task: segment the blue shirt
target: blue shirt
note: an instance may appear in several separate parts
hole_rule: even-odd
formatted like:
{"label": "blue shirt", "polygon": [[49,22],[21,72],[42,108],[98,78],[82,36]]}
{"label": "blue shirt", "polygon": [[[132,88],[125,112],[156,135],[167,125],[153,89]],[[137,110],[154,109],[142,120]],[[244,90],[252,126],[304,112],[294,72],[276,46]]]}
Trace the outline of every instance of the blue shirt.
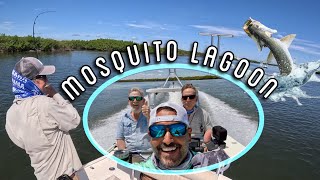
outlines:
{"label": "blue shirt", "polygon": [[137,121],[134,120],[131,115],[130,111],[124,115],[118,123],[116,139],[118,140],[120,139],[125,140],[126,146],[127,149],[132,152],[141,152],[152,151],[150,143],[150,138],[148,134],[148,122],[146,117],[141,113]]}

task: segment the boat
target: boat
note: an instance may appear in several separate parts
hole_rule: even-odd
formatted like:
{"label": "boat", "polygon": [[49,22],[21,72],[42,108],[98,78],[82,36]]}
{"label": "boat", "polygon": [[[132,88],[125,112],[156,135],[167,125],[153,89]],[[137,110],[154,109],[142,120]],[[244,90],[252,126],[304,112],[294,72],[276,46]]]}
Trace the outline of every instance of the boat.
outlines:
{"label": "boat", "polygon": [[[223,180],[229,180],[231,179],[223,175],[223,170],[209,171],[198,173],[187,174],[179,175],[155,174],[156,173],[142,172],[137,170],[131,169],[118,163],[112,157],[118,149],[114,143],[110,148],[107,149],[108,155],[103,156],[88,163],[83,166],[77,173],[80,180],[84,179],[103,180],[116,180],[121,179],[139,180],[142,173],[156,179],[183,180],[193,179],[196,180],[208,179]],[[176,73],[176,69],[169,69],[169,74],[165,82],[162,87],[157,88],[147,89],[149,104],[150,108],[154,108],[156,105],[155,98],[156,100],[160,93],[180,93],[182,84],[179,78]],[[224,150],[229,157],[233,157],[240,153],[245,147],[240,143],[230,136],[228,134],[225,143]],[[168,83],[170,78],[176,78],[177,83],[175,85],[174,82],[171,84]],[[228,165],[223,168],[229,168],[229,163]],[[196,140],[199,137],[195,137]]]}

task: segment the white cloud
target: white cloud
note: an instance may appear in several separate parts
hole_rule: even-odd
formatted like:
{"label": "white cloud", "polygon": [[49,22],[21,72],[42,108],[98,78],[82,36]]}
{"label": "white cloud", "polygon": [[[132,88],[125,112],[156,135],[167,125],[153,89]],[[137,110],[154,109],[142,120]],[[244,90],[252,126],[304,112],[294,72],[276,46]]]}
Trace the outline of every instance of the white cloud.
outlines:
{"label": "white cloud", "polygon": [[6,30],[7,31],[11,31],[14,27],[14,22],[6,21],[2,22],[0,24],[0,29]]}
{"label": "white cloud", "polygon": [[318,44],[312,41],[308,40],[307,40],[296,38],[293,42],[293,44],[289,47],[292,49],[303,52],[310,54],[316,55],[320,55],[320,44]]}
{"label": "white cloud", "polygon": [[210,33],[228,34],[233,34],[235,36],[243,36],[247,34],[241,30],[237,29],[235,29],[219,26],[215,26],[199,25],[189,25],[192,27],[200,29],[203,31]]}
{"label": "white cloud", "polygon": [[173,38],[169,36],[157,35],[153,37],[156,39],[164,40],[168,40],[173,39]]}
{"label": "white cloud", "polygon": [[130,23],[125,24],[128,25],[126,26],[137,28],[147,29],[160,30],[167,30],[170,28],[168,28],[169,26],[165,24],[161,24],[154,22],[147,21],[140,23],[136,23],[136,21],[134,21]]}
{"label": "white cloud", "polygon": [[125,24],[128,26],[138,28],[148,29],[152,29],[152,27],[147,25],[142,24],[138,24],[128,23],[129,24]]}
{"label": "white cloud", "polygon": [[320,49],[320,45],[319,44],[311,43],[305,43],[304,45],[311,47]]}
{"label": "white cloud", "polygon": [[308,40],[298,39],[296,38],[294,41],[295,43],[300,45],[302,46],[306,46],[319,49],[320,51],[320,44],[318,44],[312,41]]}
{"label": "white cloud", "polygon": [[301,43],[314,43],[312,41],[308,40],[301,39],[297,38],[295,38],[294,41]]}
{"label": "white cloud", "polygon": [[299,51],[310,54],[319,55],[320,55],[320,53],[319,49],[317,49],[306,47],[299,45],[291,45],[290,48],[291,49]]}

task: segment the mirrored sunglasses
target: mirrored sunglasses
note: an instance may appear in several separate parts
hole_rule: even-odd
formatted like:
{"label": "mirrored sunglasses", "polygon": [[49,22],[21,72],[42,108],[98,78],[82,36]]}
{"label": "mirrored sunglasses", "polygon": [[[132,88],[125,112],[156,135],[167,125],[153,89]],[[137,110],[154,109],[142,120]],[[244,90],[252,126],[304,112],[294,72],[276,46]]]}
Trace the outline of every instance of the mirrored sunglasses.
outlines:
{"label": "mirrored sunglasses", "polygon": [[172,136],[177,137],[184,136],[186,134],[186,130],[187,128],[186,124],[182,123],[175,123],[177,124],[165,125],[155,124],[150,126],[149,128],[150,136],[153,138],[158,138],[163,137],[166,133],[168,129]]}

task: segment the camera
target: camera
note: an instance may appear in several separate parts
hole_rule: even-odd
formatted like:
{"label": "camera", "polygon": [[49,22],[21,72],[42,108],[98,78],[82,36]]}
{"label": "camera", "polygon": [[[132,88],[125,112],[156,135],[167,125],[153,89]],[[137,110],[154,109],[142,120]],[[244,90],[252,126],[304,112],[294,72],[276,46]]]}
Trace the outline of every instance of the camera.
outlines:
{"label": "camera", "polygon": [[[205,144],[208,149],[208,151],[211,151],[217,149],[218,147],[222,149],[226,147],[226,143],[224,142],[227,138],[227,130],[221,126],[214,126],[212,129],[211,141]],[[193,134],[191,138],[191,142],[189,144],[189,148],[193,151],[198,152],[202,152],[204,151],[204,147],[202,146],[203,140],[203,135],[197,134]]]}
{"label": "camera", "polygon": [[224,142],[227,138],[227,130],[221,126],[214,126],[212,129],[211,141],[205,144],[207,145],[208,151],[210,151],[218,148],[218,147],[223,149],[224,148],[226,147],[226,143]]}

